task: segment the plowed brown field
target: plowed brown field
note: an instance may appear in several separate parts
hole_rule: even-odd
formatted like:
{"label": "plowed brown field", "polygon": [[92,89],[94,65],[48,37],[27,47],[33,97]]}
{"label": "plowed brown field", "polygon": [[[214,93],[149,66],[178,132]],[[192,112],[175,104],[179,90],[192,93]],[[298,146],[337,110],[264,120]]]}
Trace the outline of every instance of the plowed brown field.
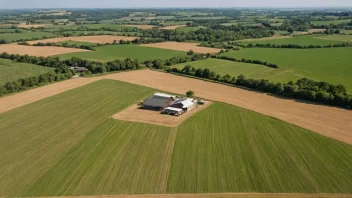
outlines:
{"label": "plowed brown field", "polygon": [[36,43],[46,43],[50,42],[53,43],[65,41],[78,41],[82,42],[101,43],[101,44],[108,43],[113,43],[114,40],[118,41],[123,40],[129,40],[131,41],[136,39],[139,37],[132,37],[120,36],[104,35],[101,35],[97,36],[86,36],[68,37],[64,37],[47,39],[31,41],[28,41],[29,44],[32,45]]}
{"label": "plowed brown field", "polygon": [[204,47],[196,46],[199,44],[195,43],[179,42],[162,42],[164,43],[160,43],[144,44],[140,46],[159,48],[164,49],[176,50],[181,51],[187,51],[192,50],[197,53],[217,53],[222,50],[220,50],[220,49]]}

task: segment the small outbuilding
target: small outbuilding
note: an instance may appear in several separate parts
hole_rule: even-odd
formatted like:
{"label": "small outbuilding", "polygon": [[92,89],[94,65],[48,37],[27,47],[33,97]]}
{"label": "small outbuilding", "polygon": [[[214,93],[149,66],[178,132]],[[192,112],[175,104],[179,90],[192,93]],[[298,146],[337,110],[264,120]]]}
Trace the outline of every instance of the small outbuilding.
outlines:
{"label": "small outbuilding", "polygon": [[164,112],[167,114],[175,115],[177,116],[182,115],[182,114],[184,111],[182,109],[170,107],[167,107]]}

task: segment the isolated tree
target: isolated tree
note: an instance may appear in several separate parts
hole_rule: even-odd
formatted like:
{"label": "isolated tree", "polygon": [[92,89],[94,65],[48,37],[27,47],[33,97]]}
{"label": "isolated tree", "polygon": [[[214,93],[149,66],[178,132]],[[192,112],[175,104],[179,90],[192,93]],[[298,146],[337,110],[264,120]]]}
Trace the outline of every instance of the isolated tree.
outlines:
{"label": "isolated tree", "polygon": [[188,55],[193,55],[194,53],[194,51],[192,49],[188,51],[187,54]]}
{"label": "isolated tree", "polygon": [[186,92],[186,96],[189,98],[193,98],[194,97],[194,93],[191,89],[190,91]]}

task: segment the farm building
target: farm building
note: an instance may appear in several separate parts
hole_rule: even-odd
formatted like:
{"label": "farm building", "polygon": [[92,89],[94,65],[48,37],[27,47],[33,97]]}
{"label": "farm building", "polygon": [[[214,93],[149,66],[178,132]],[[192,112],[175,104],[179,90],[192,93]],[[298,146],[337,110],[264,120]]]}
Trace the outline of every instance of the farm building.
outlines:
{"label": "farm building", "polygon": [[156,93],[150,98],[146,98],[143,102],[143,106],[146,108],[163,109],[164,109],[170,105],[174,100],[175,96],[173,96],[166,94],[160,93]]}
{"label": "farm building", "polygon": [[178,115],[176,116],[181,115],[182,115],[182,114],[184,111],[182,109],[170,107],[167,107],[164,112],[167,114]]}
{"label": "farm building", "polygon": [[171,105],[170,103],[170,107],[182,109],[182,110],[187,111],[195,107],[196,105],[193,101],[193,99],[189,98],[182,98],[180,99],[176,99]]}

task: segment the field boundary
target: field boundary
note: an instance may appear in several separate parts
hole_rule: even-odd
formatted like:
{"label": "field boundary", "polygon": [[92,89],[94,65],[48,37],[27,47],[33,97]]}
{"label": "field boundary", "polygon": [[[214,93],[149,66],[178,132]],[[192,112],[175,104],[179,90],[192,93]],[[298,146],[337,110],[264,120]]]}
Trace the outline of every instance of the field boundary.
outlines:
{"label": "field boundary", "polygon": [[[191,198],[195,197],[199,198],[208,197],[249,197],[253,198],[276,197],[289,197],[300,198],[298,197],[307,198],[311,198],[316,197],[323,198],[348,197],[352,197],[352,194],[339,194],[317,193],[263,193],[232,193],[226,192],[224,193],[210,193],[188,194],[131,194],[109,195],[102,195],[80,196],[64,196],[44,197],[47,198],[126,198],[174,198],[172,197],[179,198]],[[35,198],[42,198],[40,197],[32,197]]]}

